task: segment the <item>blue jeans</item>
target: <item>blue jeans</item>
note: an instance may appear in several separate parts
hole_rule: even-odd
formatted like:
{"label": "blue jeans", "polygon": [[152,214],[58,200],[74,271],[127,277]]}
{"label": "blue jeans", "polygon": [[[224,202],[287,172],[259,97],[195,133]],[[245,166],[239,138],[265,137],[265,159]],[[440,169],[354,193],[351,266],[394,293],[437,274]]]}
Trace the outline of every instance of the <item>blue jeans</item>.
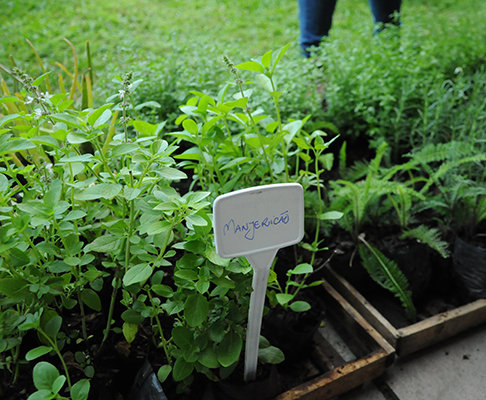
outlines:
{"label": "blue jeans", "polygon": [[[337,0],[298,0],[299,4],[299,11],[300,29],[301,33],[300,40],[301,47],[305,55],[309,56],[308,49],[312,46],[318,46],[323,37],[328,36],[332,23],[332,18],[335,8]],[[399,14],[402,0],[369,0],[370,7],[376,24],[399,23],[393,18],[396,11]]]}

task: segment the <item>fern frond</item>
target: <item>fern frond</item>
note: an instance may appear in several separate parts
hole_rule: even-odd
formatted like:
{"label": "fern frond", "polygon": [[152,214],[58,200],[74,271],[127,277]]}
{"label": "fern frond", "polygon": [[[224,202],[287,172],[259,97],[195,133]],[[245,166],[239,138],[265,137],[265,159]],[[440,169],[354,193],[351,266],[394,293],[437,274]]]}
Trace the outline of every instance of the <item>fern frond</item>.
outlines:
{"label": "fern frond", "polygon": [[385,256],[378,250],[372,246],[361,236],[360,237],[364,244],[359,246],[359,250],[363,265],[368,272],[371,278],[381,286],[394,294],[400,300],[409,319],[412,321],[416,321],[416,310],[412,300],[412,295],[409,289],[409,284],[407,278],[399,268],[396,263]]}
{"label": "fern frond", "polygon": [[346,179],[350,181],[357,181],[362,178],[367,174],[369,165],[368,161],[357,160],[352,166],[348,168],[346,174],[347,174]]}
{"label": "fern frond", "polygon": [[438,229],[434,228],[430,228],[424,225],[417,226],[418,227],[404,231],[401,237],[403,239],[408,238],[412,238],[416,239],[422,243],[426,244],[430,247],[438,252],[443,258],[447,258],[450,256],[447,242],[443,241],[440,236]]}
{"label": "fern frond", "polygon": [[427,164],[435,162],[442,162],[446,160],[456,159],[460,157],[469,156],[475,152],[474,147],[469,143],[458,141],[452,141],[447,143],[429,144],[425,146],[419,151],[415,153],[407,154],[416,163],[423,164]]}
{"label": "fern frond", "polygon": [[439,182],[439,178],[443,177],[446,173],[463,164],[468,163],[480,163],[486,161],[486,155],[482,154],[465,157],[458,160],[443,162],[440,166],[435,172],[431,174],[429,182],[422,188],[421,193],[425,193],[429,188],[434,183],[441,187]]}
{"label": "fern frond", "polygon": [[344,141],[341,147],[339,157],[339,171],[342,177],[346,179],[347,171],[346,172],[347,157],[346,150],[347,146],[347,142],[345,141]]}

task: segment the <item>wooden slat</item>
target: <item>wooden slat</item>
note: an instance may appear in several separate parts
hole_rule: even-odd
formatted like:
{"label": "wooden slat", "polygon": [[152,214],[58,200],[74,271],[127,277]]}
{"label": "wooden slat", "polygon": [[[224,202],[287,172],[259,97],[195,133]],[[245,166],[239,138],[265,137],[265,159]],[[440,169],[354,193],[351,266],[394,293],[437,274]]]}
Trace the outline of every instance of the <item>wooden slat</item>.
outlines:
{"label": "wooden slat", "polygon": [[326,281],[322,286],[327,309],[332,311],[340,321],[343,321],[358,338],[366,342],[367,346],[373,349],[365,356],[355,361],[345,363],[314,379],[289,390],[277,396],[274,400],[327,400],[344,393],[365,383],[381,375],[393,361],[395,354],[395,350],[330,284]]}
{"label": "wooden slat", "polygon": [[324,375],[281,394],[274,399],[277,400],[327,400],[344,393],[359,386],[364,383],[373,379],[380,375],[385,371],[387,364],[387,360],[390,355],[383,350],[369,356],[335,369]]}
{"label": "wooden slat", "polygon": [[486,299],[480,299],[471,303],[443,313],[434,316],[404,328],[398,330],[400,336],[397,343],[397,355],[404,356],[410,354],[416,351],[427,347],[456,335],[457,334],[486,322]]}
{"label": "wooden slat", "polygon": [[324,267],[324,278],[329,281],[358,312],[393,346],[398,356],[404,356],[444,340],[464,331],[486,322],[486,299],[481,299],[449,311],[439,314],[403,328],[397,329],[378,311],[347,281],[329,267]]}
{"label": "wooden slat", "polygon": [[327,282],[323,282],[322,286],[327,294],[327,303],[332,302],[333,307],[332,311],[343,321],[346,327],[361,340],[370,346],[371,350],[382,349],[391,354],[395,353],[395,349],[376,330],[336,289]]}
{"label": "wooden slat", "polygon": [[397,342],[401,335],[395,327],[352,286],[349,282],[338,274],[327,265],[323,270],[325,279],[331,283],[331,284],[364,318],[368,322],[394,347],[396,347]]}

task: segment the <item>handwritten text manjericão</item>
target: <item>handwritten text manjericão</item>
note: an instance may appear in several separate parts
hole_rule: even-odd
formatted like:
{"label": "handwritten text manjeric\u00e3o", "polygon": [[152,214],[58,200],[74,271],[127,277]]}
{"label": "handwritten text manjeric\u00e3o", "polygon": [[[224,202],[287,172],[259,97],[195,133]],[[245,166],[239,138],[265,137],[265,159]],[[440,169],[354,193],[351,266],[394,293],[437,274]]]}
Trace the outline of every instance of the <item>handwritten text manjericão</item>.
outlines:
{"label": "handwritten text manjeric\u00e3o", "polygon": [[259,229],[263,230],[276,227],[281,224],[286,225],[289,223],[290,218],[288,210],[286,210],[279,215],[270,217],[266,217],[260,220],[256,220],[248,221],[241,223],[236,222],[234,219],[230,219],[229,222],[224,225],[223,230],[223,235],[243,235],[244,238],[251,241],[255,239],[255,234]]}

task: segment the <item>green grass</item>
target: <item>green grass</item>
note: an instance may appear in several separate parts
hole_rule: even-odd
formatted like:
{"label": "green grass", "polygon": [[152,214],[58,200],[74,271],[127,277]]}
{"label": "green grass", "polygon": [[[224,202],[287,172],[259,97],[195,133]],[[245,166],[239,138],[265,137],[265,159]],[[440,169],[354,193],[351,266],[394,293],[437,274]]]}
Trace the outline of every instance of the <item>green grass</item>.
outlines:
{"label": "green grass", "polygon": [[[73,56],[70,48],[63,38],[70,39],[78,53],[81,73],[87,70],[85,51],[86,41],[90,42],[95,78],[95,100],[98,105],[118,89],[111,79],[128,71],[139,71],[144,81],[137,92],[137,101],[155,100],[163,105],[153,119],[174,119],[190,90],[205,91],[214,95],[224,82],[231,78],[220,57],[225,53],[237,64],[291,42],[292,46],[281,65],[278,80],[289,90],[282,104],[282,113],[299,119],[311,112],[316,120],[326,119],[336,123],[344,134],[366,133],[378,141],[383,137],[400,144],[417,142],[407,137],[410,131],[422,126],[421,136],[428,138],[426,122],[418,120],[427,112],[446,127],[452,121],[426,106],[444,100],[428,95],[433,92],[441,95],[440,87],[448,80],[460,91],[456,71],[462,70],[461,81],[483,79],[479,72],[486,61],[486,2],[481,0],[407,0],[403,2],[399,49],[387,44],[377,45],[377,39],[372,37],[373,26],[370,9],[365,0],[340,0],[337,5],[330,39],[322,58],[309,62],[301,59],[297,41],[299,35],[297,2],[293,0],[238,1],[230,0],[106,0],[102,1],[88,0],[58,2],[50,0],[0,0],[0,63],[10,67],[9,54],[31,75],[38,76],[41,72],[26,38],[33,43],[54,81],[61,70],[55,63],[59,62],[73,71]],[[440,105],[445,110],[457,110],[456,102]],[[400,101],[406,93],[408,97],[405,110],[400,110]],[[327,113],[323,112],[321,105],[323,95],[328,103]],[[255,93],[253,102],[258,104],[266,99]],[[475,90],[474,97],[481,98],[482,91]],[[403,121],[395,118],[398,112],[402,112]],[[315,68],[315,63],[324,65],[322,69]],[[475,115],[475,111],[467,110],[467,115]],[[432,129],[442,129],[439,124]]]}
{"label": "green grass", "polygon": [[102,76],[107,70],[128,68],[134,60],[155,59],[163,60],[171,55],[175,48],[183,48],[201,43],[221,52],[230,47],[245,57],[258,55],[272,48],[281,46],[296,39],[298,34],[297,6],[294,0],[280,1],[275,0],[235,2],[231,0],[186,1],[176,0],[145,0],[67,1],[63,2],[51,1],[14,0],[8,1],[3,0],[2,15],[0,22],[0,64],[9,65],[8,56],[12,54],[19,63],[32,67],[35,63],[34,56],[24,39],[30,39],[49,68],[55,68],[54,62],[58,61],[68,66],[73,64],[70,49],[62,39],[67,38],[72,42],[79,53],[83,53],[86,41],[89,39],[97,72]]}

